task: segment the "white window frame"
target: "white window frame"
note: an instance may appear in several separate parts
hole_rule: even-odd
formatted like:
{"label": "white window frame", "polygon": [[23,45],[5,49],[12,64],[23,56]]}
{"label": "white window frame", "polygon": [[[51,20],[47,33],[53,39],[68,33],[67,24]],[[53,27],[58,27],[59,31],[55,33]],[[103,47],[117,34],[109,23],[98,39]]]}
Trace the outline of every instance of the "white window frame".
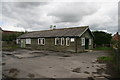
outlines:
{"label": "white window frame", "polygon": [[92,39],[89,39],[89,45],[93,44],[92,43]]}
{"label": "white window frame", "polygon": [[64,45],[65,43],[65,39],[63,38],[61,38],[61,45]]}
{"label": "white window frame", "polygon": [[19,40],[21,39],[16,39],[16,44],[19,44]]}
{"label": "white window frame", "polygon": [[73,42],[75,41],[75,38],[71,38],[70,41]]}
{"label": "white window frame", "polygon": [[81,38],[81,45],[84,46],[85,46],[85,38]]}
{"label": "white window frame", "polygon": [[31,44],[31,39],[29,38],[25,40],[26,44]]}
{"label": "white window frame", "polygon": [[[45,45],[45,38],[38,38],[38,45]],[[44,39],[44,44],[43,42]]]}
{"label": "white window frame", "polygon": [[57,44],[57,40],[59,40],[59,38],[55,38],[55,45],[57,45],[60,43]]}
{"label": "white window frame", "polygon": [[66,39],[66,46],[70,46],[70,40],[71,40],[68,36]]}

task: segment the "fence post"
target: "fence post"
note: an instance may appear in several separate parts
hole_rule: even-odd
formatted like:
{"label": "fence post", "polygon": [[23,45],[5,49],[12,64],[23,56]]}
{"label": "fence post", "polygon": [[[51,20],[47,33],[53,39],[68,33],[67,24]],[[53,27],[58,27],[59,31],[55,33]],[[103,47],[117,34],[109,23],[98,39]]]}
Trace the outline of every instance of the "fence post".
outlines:
{"label": "fence post", "polygon": [[118,60],[118,72],[120,72],[120,52],[117,48]]}
{"label": "fence post", "polygon": [[117,71],[120,72],[120,54],[118,49],[115,49],[115,55],[116,61]]}

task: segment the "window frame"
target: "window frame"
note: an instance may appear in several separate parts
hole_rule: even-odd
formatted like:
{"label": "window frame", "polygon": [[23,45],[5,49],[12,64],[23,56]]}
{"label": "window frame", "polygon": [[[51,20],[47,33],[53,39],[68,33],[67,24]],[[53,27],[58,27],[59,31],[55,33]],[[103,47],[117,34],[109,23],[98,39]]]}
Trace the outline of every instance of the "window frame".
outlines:
{"label": "window frame", "polygon": [[71,39],[68,37],[66,39],[66,46],[70,46]]}
{"label": "window frame", "polygon": [[[45,45],[45,38],[38,38],[38,45]],[[44,39],[44,44],[43,42]]]}
{"label": "window frame", "polygon": [[85,46],[85,38],[82,37],[81,40],[81,45],[84,46]]}
{"label": "window frame", "polygon": [[[57,38],[59,37],[55,38],[55,45],[59,45],[59,38]],[[58,44],[57,42],[58,40]]]}
{"label": "window frame", "polygon": [[65,45],[65,38],[61,38],[61,45]]}
{"label": "window frame", "polygon": [[71,38],[70,41],[71,42],[75,42],[75,38]]}
{"label": "window frame", "polygon": [[89,39],[89,45],[92,45],[92,39]]}
{"label": "window frame", "polygon": [[16,39],[16,44],[19,44],[20,43],[20,39]]}
{"label": "window frame", "polygon": [[26,38],[25,40],[25,44],[31,44],[31,39],[30,38]]}

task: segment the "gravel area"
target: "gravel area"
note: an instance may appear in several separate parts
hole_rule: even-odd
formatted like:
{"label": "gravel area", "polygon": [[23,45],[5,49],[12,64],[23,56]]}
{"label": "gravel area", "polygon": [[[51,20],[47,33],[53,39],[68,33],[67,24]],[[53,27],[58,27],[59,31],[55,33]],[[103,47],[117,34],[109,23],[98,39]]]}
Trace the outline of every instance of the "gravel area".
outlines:
{"label": "gravel area", "polygon": [[97,57],[103,56],[107,56],[109,52],[105,51],[93,51],[82,53],[75,53],[65,52],[67,53],[62,52],[46,51],[40,51],[36,50],[34,51],[22,49],[17,50],[12,52],[9,52],[3,51],[3,64],[4,62],[3,69],[3,73],[5,76],[17,78],[79,78],[98,77],[104,78],[103,77],[109,76],[109,75],[105,73],[106,65],[105,63],[98,63],[97,61]]}

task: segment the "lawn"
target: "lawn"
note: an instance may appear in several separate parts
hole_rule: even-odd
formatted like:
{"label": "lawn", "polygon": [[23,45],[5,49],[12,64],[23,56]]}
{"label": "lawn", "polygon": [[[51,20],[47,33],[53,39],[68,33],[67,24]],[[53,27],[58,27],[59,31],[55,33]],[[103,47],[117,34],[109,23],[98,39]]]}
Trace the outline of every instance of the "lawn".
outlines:
{"label": "lawn", "polygon": [[98,47],[96,48],[92,49],[94,50],[112,50],[112,48],[110,47]]}

